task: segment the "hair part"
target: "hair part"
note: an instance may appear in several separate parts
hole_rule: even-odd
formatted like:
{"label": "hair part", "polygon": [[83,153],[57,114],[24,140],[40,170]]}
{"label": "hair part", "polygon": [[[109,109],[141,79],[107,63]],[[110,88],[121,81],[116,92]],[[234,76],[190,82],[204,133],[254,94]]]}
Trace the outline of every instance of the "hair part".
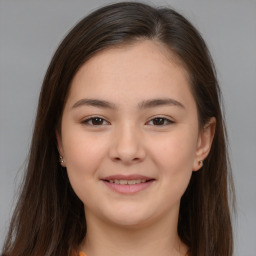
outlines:
{"label": "hair part", "polygon": [[181,61],[189,75],[191,89],[197,105],[199,124],[203,127],[212,117],[216,117],[216,130],[210,153],[205,161],[202,170],[193,173],[190,183],[181,200],[178,227],[178,233],[182,241],[190,247],[190,256],[213,256],[220,255],[231,256],[233,251],[233,241],[229,202],[229,191],[233,192],[233,186],[226,145],[227,140],[225,125],[220,106],[221,96],[212,59],[205,43],[198,31],[182,16],[172,9],[166,8],[155,8],[145,4],[132,2],[124,2],[106,6],[95,11],[79,22],[64,39],[54,55],[47,71],[42,85],[28,163],[20,197],[17,204],[3,250],[4,254],[10,256],[29,256],[42,255],[46,256],[61,255],[71,255],[72,249],[77,249],[86,234],[86,223],[83,204],[75,194],[69,182],[66,171],[58,163],[58,154],[56,138],[56,131],[60,126],[62,114],[68,95],[72,79],[81,66],[89,59],[105,49],[131,44],[141,40],[153,40],[162,44]]}

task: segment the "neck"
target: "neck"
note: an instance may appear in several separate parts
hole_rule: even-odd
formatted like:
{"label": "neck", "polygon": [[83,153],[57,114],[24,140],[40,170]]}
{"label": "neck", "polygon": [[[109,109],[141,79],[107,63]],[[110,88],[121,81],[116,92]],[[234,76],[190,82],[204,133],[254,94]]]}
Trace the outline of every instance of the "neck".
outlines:
{"label": "neck", "polygon": [[178,215],[174,218],[170,218],[170,216],[162,217],[159,221],[152,224],[146,224],[142,226],[137,226],[129,227],[113,225],[113,223],[107,223],[87,212],[86,217],[88,225],[87,226],[87,234],[81,247],[82,250],[89,256],[111,256],[115,255],[122,256],[154,256],[158,255],[165,256],[185,256],[188,249],[186,245],[182,243],[177,233],[177,227]]}

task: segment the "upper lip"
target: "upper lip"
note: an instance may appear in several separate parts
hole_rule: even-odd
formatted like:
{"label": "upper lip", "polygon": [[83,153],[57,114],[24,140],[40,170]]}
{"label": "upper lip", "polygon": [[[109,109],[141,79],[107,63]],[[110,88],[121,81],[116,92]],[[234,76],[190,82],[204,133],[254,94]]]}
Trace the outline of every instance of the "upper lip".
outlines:
{"label": "upper lip", "polygon": [[154,180],[154,178],[146,176],[134,174],[132,175],[113,175],[102,178],[101,180],[146,180],[146,181],[150,180]]}

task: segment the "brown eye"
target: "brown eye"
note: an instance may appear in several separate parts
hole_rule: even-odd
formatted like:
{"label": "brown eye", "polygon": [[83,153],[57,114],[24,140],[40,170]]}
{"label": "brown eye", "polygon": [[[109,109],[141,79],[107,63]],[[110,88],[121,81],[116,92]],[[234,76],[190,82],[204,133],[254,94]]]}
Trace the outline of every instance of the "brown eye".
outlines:
{"label": "brown eye", "polygon": [[109,124],[106,120],[100,117],[93,117],[88,119],[87,119],[83,121],[82,120],[82,124],[94,126],[99,126],[107,124]]}
{"label": "brown eye", "polygon": [[163,126],[168,125],[174,123],[173,121],[166,118],[160,117],[158,117],[153,119],[149,122],[153,124],[151,125],[158,126]]}

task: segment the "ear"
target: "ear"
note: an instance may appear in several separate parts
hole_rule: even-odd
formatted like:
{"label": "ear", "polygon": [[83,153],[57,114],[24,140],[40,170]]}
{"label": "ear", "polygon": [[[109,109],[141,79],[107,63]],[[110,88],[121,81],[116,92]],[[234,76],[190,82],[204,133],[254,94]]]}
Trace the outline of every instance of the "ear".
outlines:
{"label": "ear", "polygon": [[63,167],[67,166],[65,164],[64,156],[64,153],[63,148],[61,135],[59,131],[57,129],[56,134],[57,146],[60,156],[60,163]]}
{"label": "ear", "polygon": [[214,117],[212,117],[202,129],[199,134],[198,138],[196,152],[193,167],[193,171],[197,171],[201,168],[203,164],[203,160],[207,157],[210,151],[211,147],[215,132],[216,124],[216,118]]}

